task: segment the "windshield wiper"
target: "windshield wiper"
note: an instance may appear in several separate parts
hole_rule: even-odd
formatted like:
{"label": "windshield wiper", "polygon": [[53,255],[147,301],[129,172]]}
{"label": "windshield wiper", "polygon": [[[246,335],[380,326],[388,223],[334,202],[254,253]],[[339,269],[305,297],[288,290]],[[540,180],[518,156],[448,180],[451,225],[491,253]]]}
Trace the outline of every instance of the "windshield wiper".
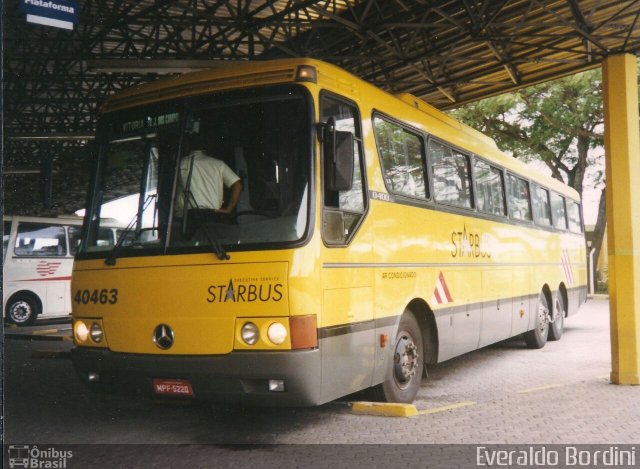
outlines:
{"label": "windshield wiper", "polygon": [[202,223],[200,227],[210,245],[213,249],[215,254],[219,260],[229,260],[230,258],[229,254],[225,251],[215,235],[212,235],[208,228],[206,223]]}
{"label": "windshield wiper", "polygon": [[147,209],[150,204],[152,200],[156,197],[156,194],[148,194],[141,207],[139,211],[136,213],[127,226],[121,233],[115,245],[105,260],[105,264],[111,266],[116,264],[116,259],[117,253],[123,244],[127,236],[132,230],[137,225],[142,213]]}
{"label": "windshield wiper", "polygon": [[[211,233],[210,228],[204,219],[197,209],[191,212],[198,222],[198,230],[203,233],[210,246],[213,248],[214,253],[219,260],[229,260],[230,257],[218,240],[218,237]],[[185,191],[185,195],[188,197],[185,206],[191,205],[192,203],[197,207],[196,203],[193,196],[190,192]],[[185,210],[184,214],[183,233],[186,229],[186,220],[188,216],[189,210]],[[192,198],[194,202],[190,202]]]}

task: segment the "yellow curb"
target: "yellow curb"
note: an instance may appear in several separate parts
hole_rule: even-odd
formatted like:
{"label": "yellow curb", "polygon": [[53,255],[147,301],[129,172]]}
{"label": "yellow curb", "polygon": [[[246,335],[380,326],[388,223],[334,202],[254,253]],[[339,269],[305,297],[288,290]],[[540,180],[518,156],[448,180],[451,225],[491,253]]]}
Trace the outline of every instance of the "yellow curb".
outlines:
{"label": "yellow curb", "polygon": [[437,413],[455,409],[468,406],[475,405],[476,403],[472,401],[463,402],[437,408],[429,409],[418,412],[418,415],[434,414]]}
{"label": "yellow curb", "polygon": [[368,415],[391,417],[410,417],[419,414],[416,408],[413,404],[391,403],[363,402],[354,402],[352,405],[352,411],[357,414]]}
{"label": "yellow curb", "polygon": [[533,388],[517,391],[517,393],[524,394],[524,393],[528,393],[545,390],[563,387],[565,385],[561,384],[551,384],[549,385]]}

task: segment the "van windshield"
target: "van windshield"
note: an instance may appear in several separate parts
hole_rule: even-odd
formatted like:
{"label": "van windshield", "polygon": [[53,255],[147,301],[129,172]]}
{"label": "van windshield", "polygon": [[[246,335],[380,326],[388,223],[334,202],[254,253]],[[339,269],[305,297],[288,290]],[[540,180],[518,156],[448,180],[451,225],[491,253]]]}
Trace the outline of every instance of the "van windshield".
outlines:
{"label": "van windshield", "polygon": [[98,139],[101,143],[90,213],[79,255],[110,252],[113,246],[101,241],[101,219],[117,220],[117,256],[167,253],[211,251],[214,243],[227,251],[283,247],[304,239],[308,225],[311,155],[311,101],[301,87],[286,86],[223,93],[108,114],[100,122]]}

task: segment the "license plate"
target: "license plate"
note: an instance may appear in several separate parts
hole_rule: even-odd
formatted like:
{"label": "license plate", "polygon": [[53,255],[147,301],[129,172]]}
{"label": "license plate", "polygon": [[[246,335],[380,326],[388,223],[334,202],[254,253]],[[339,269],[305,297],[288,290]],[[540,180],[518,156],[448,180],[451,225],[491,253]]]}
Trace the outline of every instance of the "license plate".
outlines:
{"label": "license plate", "polygon": [[154,379],[153,381],[154,393],[162,395],[187,396],[193,396],[193,391],[190,381],[179,379]]}

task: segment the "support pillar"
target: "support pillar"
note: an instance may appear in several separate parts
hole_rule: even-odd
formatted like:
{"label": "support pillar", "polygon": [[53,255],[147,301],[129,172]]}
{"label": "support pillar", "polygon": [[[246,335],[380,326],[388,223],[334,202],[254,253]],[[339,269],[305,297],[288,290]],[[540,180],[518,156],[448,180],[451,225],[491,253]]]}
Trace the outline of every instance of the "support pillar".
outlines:
{"label": "support pillar", "polygon": [[629,54],[608,57],[603,64],[603,80],[605,125],[607,229],[609,264],[609,281],[612,363],[611,381],[616,384],[640,384],[640,124],[638,106],[638,93],[636,56]]}

